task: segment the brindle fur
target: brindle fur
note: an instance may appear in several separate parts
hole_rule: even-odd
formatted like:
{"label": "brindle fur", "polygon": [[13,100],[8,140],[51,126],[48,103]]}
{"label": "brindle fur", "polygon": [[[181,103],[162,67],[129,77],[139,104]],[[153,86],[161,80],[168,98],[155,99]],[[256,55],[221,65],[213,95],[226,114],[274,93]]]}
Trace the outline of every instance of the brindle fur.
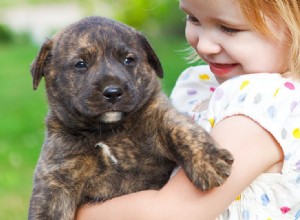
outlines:
{"label": "brindle fur", "polygon": [[[207,190],[223,183],[228,176],[233,159],[228,151],[217,148],[211,137],[188,117],[176,111],[171,105],[168,99],[161,91],[159,79],[163,74],[160,62],[144,36],[132,28],[118,22],[100,17],[89,17],[69,26],[45,42],[31,67],[34,90],[38,87],[41,77],[45,78],[49,109],[46,121],[47,130],[45,140],[35,172],[33,192],[30,203],[29,219],[72,220],[77,208],[83,204],[108,200],[114,197],[146,189],[159,189],[167,182],[172,171],[176,164],[182,166],[190,180],[201,190]],[[113,102],[103,95],[104,88],[119,87],[124,92]],[[107,112],[123,112],[122,119],[104,123],[103,116]]]}

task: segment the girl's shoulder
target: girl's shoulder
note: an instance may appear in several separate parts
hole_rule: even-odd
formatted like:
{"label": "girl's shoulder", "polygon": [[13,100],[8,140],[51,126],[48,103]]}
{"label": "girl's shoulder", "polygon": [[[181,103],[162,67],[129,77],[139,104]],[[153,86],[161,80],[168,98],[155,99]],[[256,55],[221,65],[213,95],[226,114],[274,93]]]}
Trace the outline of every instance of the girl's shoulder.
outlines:
{"label": "girl's shoulder", "polygon": [[[286,158],[290,155],[296,155],[300,156],[300,151],[297,150],[300,143],[300,84],[297,80],[282,77],[280,74],[260,73],[252,74],[242,75],[231,79],[221,84],[216,90],[212,96],[209,107],[207,112],[207,116],[210,121],[214,122],[213,126],[225,118],[237,115],[244,115],[255,121],[259,124],[273,136],[282,147]],[[294,165],[296,161],[290,161]]]}

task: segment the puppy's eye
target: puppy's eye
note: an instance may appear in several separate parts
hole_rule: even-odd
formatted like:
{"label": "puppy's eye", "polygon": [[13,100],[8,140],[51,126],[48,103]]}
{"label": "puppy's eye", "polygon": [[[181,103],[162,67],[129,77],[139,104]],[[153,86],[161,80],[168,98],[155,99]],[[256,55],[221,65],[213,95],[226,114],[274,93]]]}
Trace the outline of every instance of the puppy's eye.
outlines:
{"label": "puppy's eye", "polygon": [[75,66],[77,69],[86,69],[87,67],[86,63],[82,61],[80,61],[76,63]]}
{"label": "puppy's eye", "polygon": [[126,58],[123,62],[123,64],[127,66],[133,64],[135,60],[133,57],[130,56],[126,57]]}

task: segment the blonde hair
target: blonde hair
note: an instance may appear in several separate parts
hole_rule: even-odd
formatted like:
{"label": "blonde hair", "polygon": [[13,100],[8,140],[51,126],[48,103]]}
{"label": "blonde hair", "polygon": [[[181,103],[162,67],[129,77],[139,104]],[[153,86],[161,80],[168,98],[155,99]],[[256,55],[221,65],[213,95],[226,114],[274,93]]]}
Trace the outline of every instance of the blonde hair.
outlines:
{"label": "blonde hair", "polygon": [[290,50],[289,55],[289,72],[295,74],[300,79],[300,0],[235,0],[239,5],[243,14],[249,22],[253,29],[267,36],[276,39],[282,39],[282,36],[279,36],[279,33],[271,33],[266,23],[266,19],[270,19],[273,23],[283,27],[287,28],[287,33],[285,37],[285,43],[289,46]]}

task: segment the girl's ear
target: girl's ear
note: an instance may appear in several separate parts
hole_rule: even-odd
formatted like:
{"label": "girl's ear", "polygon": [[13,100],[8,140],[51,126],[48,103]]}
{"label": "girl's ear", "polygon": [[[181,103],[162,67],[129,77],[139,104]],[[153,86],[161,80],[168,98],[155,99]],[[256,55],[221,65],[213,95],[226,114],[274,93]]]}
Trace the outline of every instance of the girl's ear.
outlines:
{"label": "girl's ear", "polygon": [[44,75],[43,70],[44,72],[44,67],[46,63],[49,59],[47,58],[50,56],[50,52],[52,48],[53,42],[52,40],[47,40],[42,46],[40,50],[38,55],[32,63],[30,67],[30,71],[32,75],[33,81],[33,89],[36,90],[41,80]]}
{"label": "girl's ear", "polygon": [[147,58],[148,62],[150,65],[155,71],[157,76],[161,78],[163,78],[163,71],[162,66],[159,60],[159,59],[151,46],[146,38],[146,37],[139,33],[138,35],[140,44],[141,44],[145,51],[147,55]]}

